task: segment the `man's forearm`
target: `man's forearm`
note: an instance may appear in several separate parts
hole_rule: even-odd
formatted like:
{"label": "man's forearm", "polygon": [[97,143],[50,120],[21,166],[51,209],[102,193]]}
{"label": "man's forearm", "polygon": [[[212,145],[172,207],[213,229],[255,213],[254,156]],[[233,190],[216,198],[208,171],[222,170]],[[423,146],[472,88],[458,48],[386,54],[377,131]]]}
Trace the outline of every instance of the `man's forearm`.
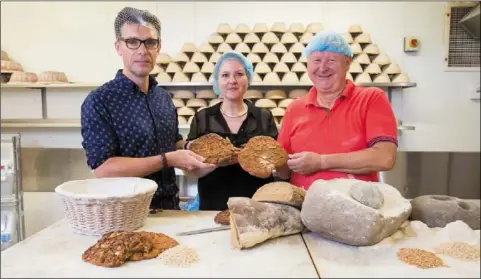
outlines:
{"label": "man's forearm", "polygon": [[96,178],[109,177],[143,177],[149,175],[162,169],[163,165],[161,155],[157,156],[154,156],[142,158],[116,157],[110,158],[106,161],[100,166],[94,170],[94,174]]}
{"label": "man's forearm", "polygon": [[380,148],[373,147],[362,150],[346,153],[322,155],[321,167],[325,170],[341,171],[356,174],[361,174],[380,171],[389,170],[394,166],[395,160],[395,150],[386,150],[389,148]]}

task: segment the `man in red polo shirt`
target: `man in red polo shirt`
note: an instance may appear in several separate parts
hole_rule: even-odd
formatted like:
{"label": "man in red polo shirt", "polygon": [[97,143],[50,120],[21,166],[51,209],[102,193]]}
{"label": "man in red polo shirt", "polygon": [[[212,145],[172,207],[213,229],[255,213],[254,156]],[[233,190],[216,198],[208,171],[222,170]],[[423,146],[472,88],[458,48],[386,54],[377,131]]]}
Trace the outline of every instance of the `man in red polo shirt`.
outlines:
{"label": "man in red polo shirt", "polygon": [[395,164],[397,149],[397,122],[388,99],[383,91],[377,88],[367,88],[354,85],[352,81],[345,79],[352,60],[352,53],[348,44],[338,33],[323,31],[317,34],[306,47],[303,54],[308,58],[307,72],[314,85],[306,96],[291,103],[286,110],[277,140],[289,154],[288,165],[276,171],[281,178],[286,179],[290,176],[291,183],[307,190],[313,182],[319,179],[328,180],[338,178],[352,178],[368,181],[378,181],[377,172],[391,169]]}

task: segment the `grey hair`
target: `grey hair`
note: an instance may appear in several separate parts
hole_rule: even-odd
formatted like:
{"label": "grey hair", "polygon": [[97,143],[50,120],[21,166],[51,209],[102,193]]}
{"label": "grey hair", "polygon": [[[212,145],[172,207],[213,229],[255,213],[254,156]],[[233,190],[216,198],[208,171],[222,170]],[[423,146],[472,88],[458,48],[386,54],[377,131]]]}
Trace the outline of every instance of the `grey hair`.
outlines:
{"label": "grey hair", "polygon": [[121,28],[124,24],[129,23],[140,24],[144,25],[149,24],[153,26],[157,32],[160,40],[160,36],[161,28],[159,19],[154,15],[148,11],[134,8],[130,7],[124,7],[118,14],[116,18],[114,23],[115,33],[117,39],[121,38]]}

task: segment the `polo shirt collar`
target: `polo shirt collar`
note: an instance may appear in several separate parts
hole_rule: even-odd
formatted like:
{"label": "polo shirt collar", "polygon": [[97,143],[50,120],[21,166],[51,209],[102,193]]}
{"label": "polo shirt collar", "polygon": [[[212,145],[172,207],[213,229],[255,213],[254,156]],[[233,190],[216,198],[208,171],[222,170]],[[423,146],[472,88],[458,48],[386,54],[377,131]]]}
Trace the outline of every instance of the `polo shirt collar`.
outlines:
{"label": "polo shirt collar", "polygon": [[[306,106],[319,106],[318,102],[317,101],[317,89],[313,86],[309,91],[306,97]],[[339,98],[343,99],[347,99],[351,96],[353,91],[354,91],[355,87],[354,83],[350,80],[346,79],[346,86],[345,86],[343,91],[339,97]]]}
{"label": "polo shirt collar", "polygon": [[[135,92],[138,90],[140,90],[137,84],[124,75],[122,69],[118,70],[115,76],[115,81],[119,81],[123,87],[127,89],[132,90]],[[149,91],[155,88],[158,84],[155,78],[153,78],[150,74],[149,77]]]}

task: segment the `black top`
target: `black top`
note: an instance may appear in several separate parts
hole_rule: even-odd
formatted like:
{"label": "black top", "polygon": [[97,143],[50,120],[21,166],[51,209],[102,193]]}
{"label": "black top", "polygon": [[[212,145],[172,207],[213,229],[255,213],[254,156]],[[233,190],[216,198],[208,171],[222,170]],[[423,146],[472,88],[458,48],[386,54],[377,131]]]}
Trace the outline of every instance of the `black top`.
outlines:
{"label": "black top", "polygon": [[[168,92],[158,86],[154,78],[150,78],[148,93],[144,94],[135,83],[126,77],[121,70],[116,73],[115,78],[94,90],[87,96],[81,107],[81,133],[83,138],[82,145],[86,153],[87,163],[90,168],[95,169],[108,159],[117,156],[138,158],[158,155],[164,152],[174,151],[176,142],[183,138],[179,133],[176,109]],[[176,181],[174,168],[167,168],[150,175],[144,178],[153,180],[159,185],[152,201],[151,208],[178,209],[178,194],[179,190]]]}
{"label": "black top", "polygon": [[[210,133],[215,133],[225,138],[228,137],[235,147],[240,147],[248,141],[252,137],[261,135],[270,136],[277,140],[278,131],[271,112],[268,110],[255,107],[250,101],[244,101],[248,106],[248,113],[237,134],[232,134],[220,110],[221,102],[215,105],[200,111],[193,117],[187,141],[193,140],[203,135]],[[198,180],[199,206],[199,210],[226,210],[229,197],[247,197],[251,198],[257,189],[266,184],[273,181],[272,177],[263,179],[252,176],[241,168],[239,164],[223,167],[219,167],[212,172]]]}

